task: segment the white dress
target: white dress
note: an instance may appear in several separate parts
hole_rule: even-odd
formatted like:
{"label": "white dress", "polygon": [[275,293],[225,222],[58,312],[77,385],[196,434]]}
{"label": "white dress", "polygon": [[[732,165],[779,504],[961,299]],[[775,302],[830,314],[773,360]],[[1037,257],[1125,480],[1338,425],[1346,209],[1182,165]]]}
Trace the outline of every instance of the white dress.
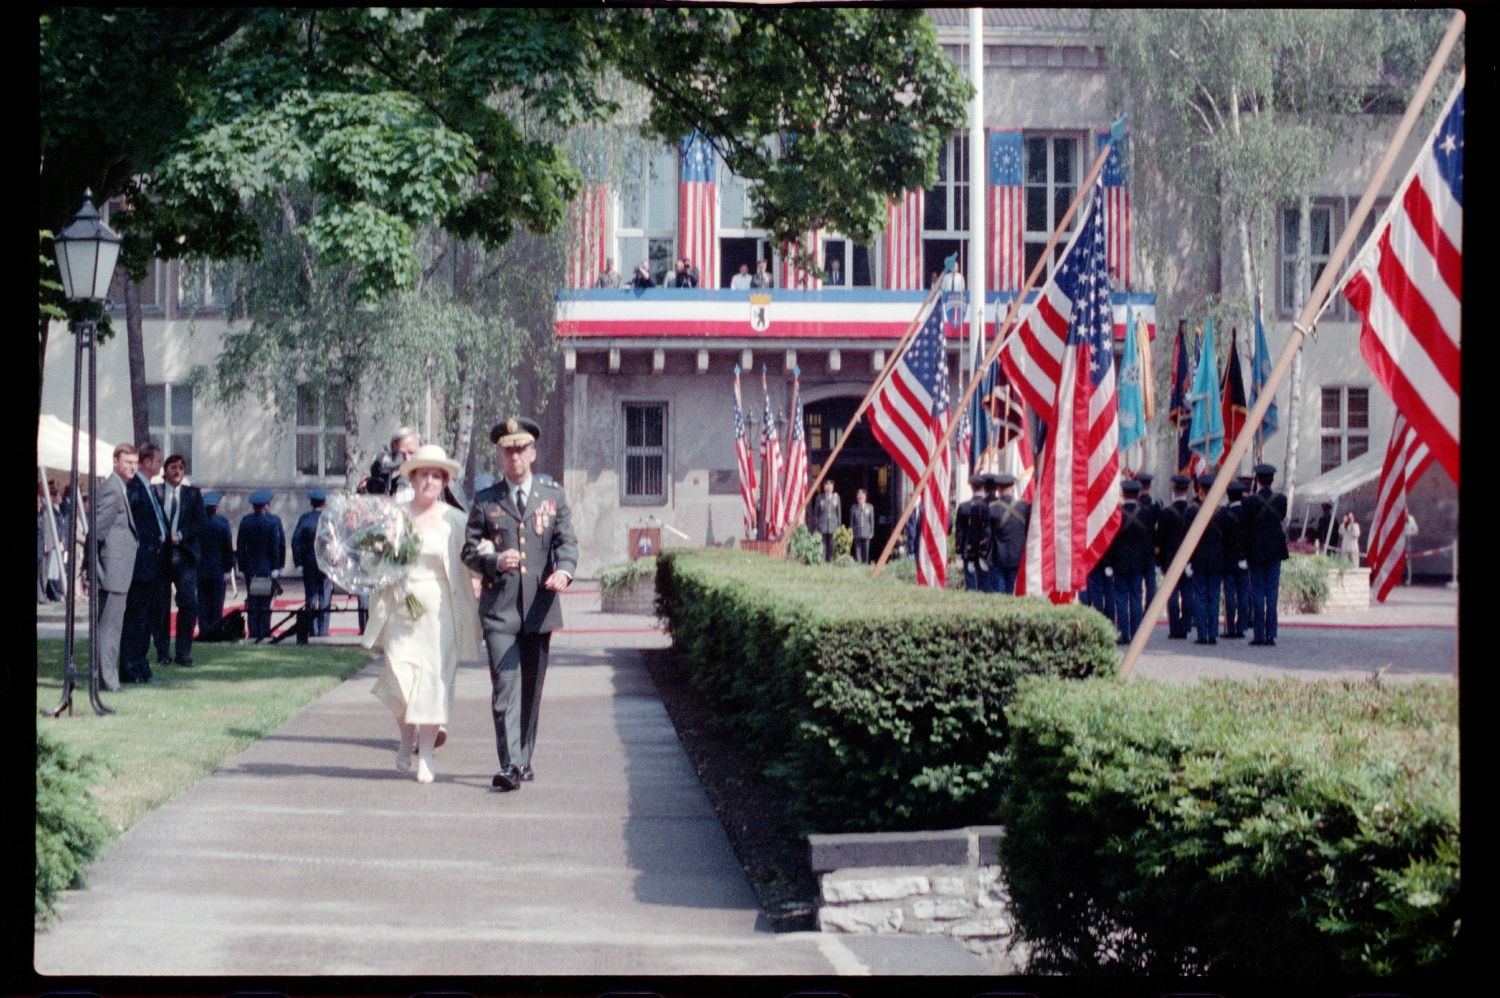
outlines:
{"label": "white dress", "polygon": [[412,566],[405,585],[426,609],[416,620],[407,612],[403,598],[396,598],[383,632],[385,666],[372,692],[390,708],[398,721],[413,724],[447,724],[450,715],[457,665],[460,657],[454,617],[455,604],[444,557],[450,543],[451,522],[445,519],[420,527],[421,545],[418,561]]}
{"label": "white dress", "polygon": [[1361,529],[1356,522],[1343,527],[1341,535],[1340,554],[1357,566],[1360,560],[1360,543]]}

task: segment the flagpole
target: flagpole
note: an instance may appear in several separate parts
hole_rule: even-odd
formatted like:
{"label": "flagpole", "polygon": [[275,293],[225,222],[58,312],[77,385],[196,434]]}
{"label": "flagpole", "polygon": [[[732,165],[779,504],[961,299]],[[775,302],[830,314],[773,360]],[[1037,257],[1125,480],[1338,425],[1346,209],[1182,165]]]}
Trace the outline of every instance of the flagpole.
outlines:
{"label": "flagpole", "polygon": [[928,312],[928,307],[941,292],[940,285],[931,289],[918,313],[887,358],[881,371],[857,407],[828,457],[823,461],[818,474],[810,486],[808,495],[804,500],[799,516],[805,516],[806,508],[816,496],[821,484],[857,423],[868,407],[873,397],[888,377],[904,350],[921,327],[923,318]]}
{"label": "flagpole", "polygon": [[[1000,354],[1008,338],[1014,331],[1014,325],[1023,304],[1045,268],[1062,236],[1066,232],[1083,200],[1092,194],[1093,185],[1104,167],[1113,145],[1109,142],[1100,151],[1072,202],[1060,220],[1050,239],[1009,309],[1004,322],[997,329],[997,335],[981,361],[980,369],[985,370]],[[933,472],[943,448],[947,447],[959,421],[950,418],[941,442],[934,450],[899,519],[893,528],[871,576],[878,578]],[[956,408],[950,408],[950,413],[965,411],[979,382],[973,380]],[[942,362],[946,364],[946,350]]]}
{"label": "flagpole", "polygon": [[[1275,393],[1337,278],[1374,200],[1389,175],[1463,29],[1466,17],[1461,9],[1456,11],[1378,166],[1302,310],[1263,389],[1222,465],[1231,466],[1242,458]],[[1221,473],[1216,478],[1167,570],[1143,621],[1156,622],[1228,486],[1229,477]],[[1120,663],[1120,676],[1127,680],[1153,629],[1144,624],[1136,632]]]}

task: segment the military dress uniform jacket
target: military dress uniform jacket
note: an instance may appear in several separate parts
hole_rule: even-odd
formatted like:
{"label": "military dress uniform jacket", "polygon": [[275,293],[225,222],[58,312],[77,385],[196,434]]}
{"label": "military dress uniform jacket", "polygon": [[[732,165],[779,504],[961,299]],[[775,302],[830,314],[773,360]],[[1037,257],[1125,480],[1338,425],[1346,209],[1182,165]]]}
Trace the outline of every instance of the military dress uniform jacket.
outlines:
{"label": "military dress uniform jacket", "polygon": [[839,524],[844,523],[844,505],[837,492],[830,496],[820,495],[813,503],[813,529],[815,533],[830,534],[839,529]]}
{"label": "military dress uniform jacket", "polygon": [[850,510],[849,523],[854,539],[869,539],[873,537],[875,525],[875,511],[873,505],[867,502],[862,504],[856,503]]}
{"label": "military dress uniform jacket", "polygon": [[1243,502],[1245,512],[1245,556],[1250,564],[1266,564],[1286,560],[1289,555],[1283,523],[1287,513],[1287,501],[1285,495],[1268,489],[1263,489],[1251,496],[1246,496]]}
{"label": "military dress uniform jacket", "polygon": [[1025,547],[1031,507],[1029,502],[1007,498],[998,498],[988,504],[986,513],[990,538],[992,562],[999,567],[1007,569],[1018,569]]}
{"label": "military dress uniform jacket", "polygon": [[[1220,507],[1214,511],[1202,536],[1191,557],[1191,563],[1194,571],[1211,574],[1222,574],[1228,566],[1226,558],[1226,535],[1230,529],[1227,522],[1230,515],[1228,508]],[[1189,508],[1188,523],[1197,515],[1198,503]]]}
{"label": "military dress uniform jacket", "polygon": [[315,546],[318,525],[321,517],[321,510],[313,509],[302,513],[294,527],[291,540],[291,553],[293,564],[302,571],[305,585],[315,581],[320,582],[324,575],[316,560]]}
{"label": "military dress uniform jacket", "polygon": [[286,544],[284,530],[279,517],[269,513],[252,513],[241,518],[236,546],[239,568],[247,580],[253,577],[268,577],[273,570],[278,571],[284,566],[286,555]]}
{"label": "military dress uniform jacket", "polygon": [[221,578],[231,569],[235,562],[232,532],[228,519],[217,513],[206,518],[203,536],[200,542],[200,559],[199,564],[200,578],[208,577]]}
{"label": "military dress uniform jacket", "polygon": [[[505,478],[478,493],[469,512],[462,555],[463,562],[483,578],[478,611],[484,631],[515,634],[549,633],[563,624],[558,594],[545,588],[542,583],[556,570],[574,573],[579,552],[563,490],[551,477],[534,473],[524,511],[517,508],[512,495],[513,487]],[[522,553],[519,571],[504,572],[497,569],[498,553],[513,548]],[[481,541],[490,540],[496,551],[481,555],[476,550]]]}
{"label": "military dress uniform jacket", "polygon": [[1155,533],[1155,544],[1157,563],[1163,570],[1167,569],[1181,545],[1196,510],[1184,499],[1178,499],[1162,509],[1157,519]]}
{"label": "military dress uniform jacket", "polygon": [[962,562],[967,565],[989,558],[988,530],[985,515],[987,500],[982,494],[963,502],[956,508],[955,543],[956,552]]}
{"label": "military dress uniform jacket", "polygon": [[1144,505],[1135,500],[1126,500],[1121,507],[1121,522],[1109,549],[1111,557],[1109,562],[1116,572],[1128,575],[1142,575],[1152,570],[1155,524],[1154,512],[1148,505]]}

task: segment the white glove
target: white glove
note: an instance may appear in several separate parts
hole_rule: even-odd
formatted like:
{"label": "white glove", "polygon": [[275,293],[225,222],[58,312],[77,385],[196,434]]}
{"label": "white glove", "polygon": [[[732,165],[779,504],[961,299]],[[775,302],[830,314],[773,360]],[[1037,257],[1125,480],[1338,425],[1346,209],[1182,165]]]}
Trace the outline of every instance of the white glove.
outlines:
{"label": "white glove", "polygon": [[1238,563],[1238,568],[1242,570],[1248,570],[1248,565],[1247,560],[1241,559]]}
{"label": "white glove", "polygon": [[1185,569],[1185,575],[1188,579],[1193,577],[1193,570],[1191,564],[1188,564]]}
{"label": "white glove", "polygon": [[1112,578],[1114,574],[1112,567],[1106,567],[1104,570],[1104,575],[1108,578]]}
{"label": "white glove", "polygon": [[965,571],[972,572],[976,570],[975,562],[970,561],[964,562]]}
{"label": "white glove", "polygon": [[476,546],[476,554],[481,556],[494,554],[496,549],[492,541],[486,538],[480,541]]}
{"label": "white glove", "polygon": [[279,569],[273,569],[270,574],[272,579],[278,579],[281,573]]}

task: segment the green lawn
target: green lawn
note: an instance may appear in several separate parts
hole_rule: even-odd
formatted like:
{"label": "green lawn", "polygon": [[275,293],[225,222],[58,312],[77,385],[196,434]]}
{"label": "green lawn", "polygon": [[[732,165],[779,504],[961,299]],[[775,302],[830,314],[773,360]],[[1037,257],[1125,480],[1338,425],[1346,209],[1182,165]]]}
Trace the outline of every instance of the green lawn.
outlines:
{"label": "green lawn", "polygon": [[[200,644],[194,647],[195,668],[164,667],[155,669],[160,684],[126,685],[119,693],[101,693],[101,700],[116,713],[97,717],[89,704],[86,680],[74,691],[72,716],[37,717],[37,726],[82,755],[89,754],[101,763],[106,774],[95,789],[106,819],[120,832],[221,765],[369,662],[362,648],[282,645],[273,646]],[[37,708],[51,710],[63,694],[62,640],[37,640]],[[86,674],[88,645],[80,640],[75,647],[75,661]]]}

